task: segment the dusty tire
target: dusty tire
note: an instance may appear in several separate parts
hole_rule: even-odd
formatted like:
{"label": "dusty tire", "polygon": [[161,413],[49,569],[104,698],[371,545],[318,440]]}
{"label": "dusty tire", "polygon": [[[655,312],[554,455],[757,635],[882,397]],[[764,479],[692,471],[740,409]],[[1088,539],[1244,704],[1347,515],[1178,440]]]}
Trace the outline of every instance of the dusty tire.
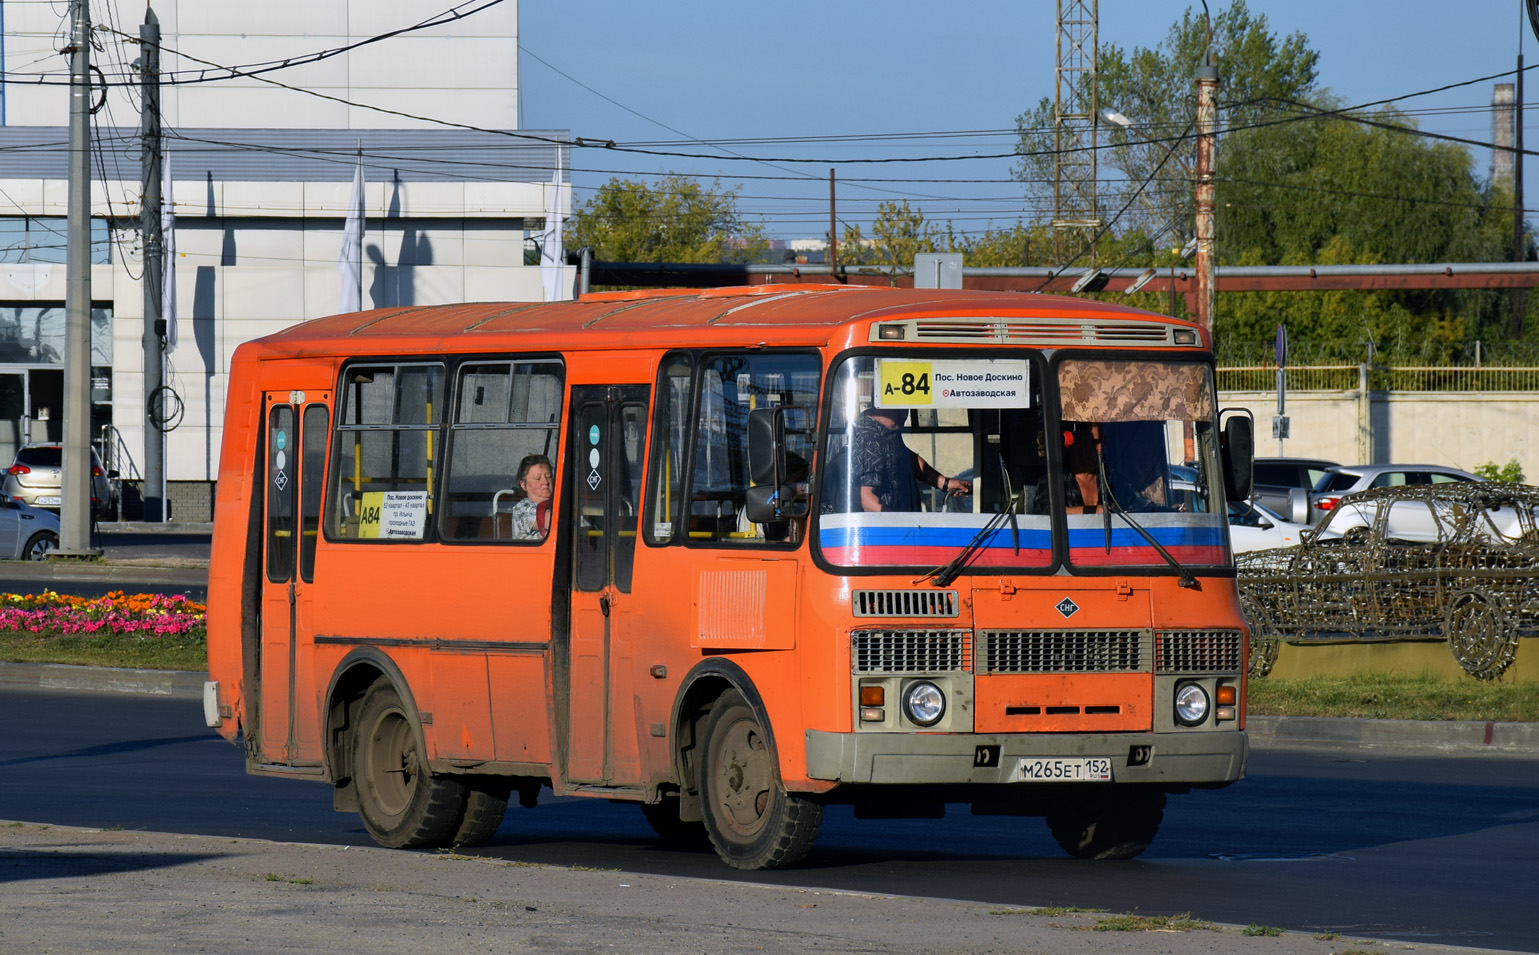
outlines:
{"label": "dusty tire", "polygon": [[361,819],[374,840],[385,847],[396,848],[445,845],[453,835],[463,818],[467,788],[456,779],[431,775],[419,743],[420,730],[392,685],[382,681],[369,689],[361,705],[353,740],[353,769]]}
{"label": "dusty tire", "polygon": [[1129,787],[1102,792],[1077,792],[1060,799],[1046,815],[1046,821],[1056,841],[1069,855],[1082,859],[1115,860],[1131,859],[1142,853],[1152,842],[1161,823],[1166,799],[1164,791]]}
{"label": "dusty tire", "polygon": [[49,553],[57,549],[58,545],[58,536],[51,531],[40,531],[27,540],[23,553],[24,559],[31,561],[38,561],[46,559]]}
{"label": "dusty tire", "polygon": [[775,757],[756,715],[740,694],[734,691],[723,695],[705,718],[701,736],[704,741],[702,764],[698,773],[705,828],[719,856],[732,867],[749,870],[773,869],[794,865],[808,854],[821,822],[822,806],[786,791],[781,783]]}
{"label": "dusty tire", "polygon": [[649,825],[669,849],[694,852],[707,851],[713,847],[703,822],[682,820],[679,815],[679,801],[677,796],[666,796],[654,804],[639,804],[643,815]]}
{"label": "dusty tire", "polygon": [[505,815],[512,786],[507,781],[469,779],[462,780],[466,788],[465,806],[457,827],[446,842],[453,847],[469,847],[483,844],[495,836]]}
{"label": "dusty tire", "polygon": [[1518,644],[1518,631],[1498,600],[1488,595],[1476,592],[1466,592],[1455,595],[1445,614],[1444,630],[1452,655],[1464,670],[1476,679],[1489,680],[1499,677],[1515,660]]}

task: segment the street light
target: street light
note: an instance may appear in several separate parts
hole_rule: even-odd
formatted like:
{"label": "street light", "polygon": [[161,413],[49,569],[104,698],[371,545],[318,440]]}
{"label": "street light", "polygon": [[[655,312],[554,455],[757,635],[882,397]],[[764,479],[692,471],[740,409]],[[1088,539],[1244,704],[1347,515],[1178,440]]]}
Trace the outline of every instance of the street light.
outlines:
{"label": "street light", "polygon": [[1103,108],[1100,114],[1107,122],[1126,130],[1148,143],[1159,145],[1194,185],[1196,212],[1193,240],[1187,246],[1196,252],[1197,316],[1199,324],[1211,332],[1213,326],[1215,270],[1213,214],[1212,141],[1215,125],[1213,100],[1218,83],[1217,70],[1207,56],[1197,72],[1198,88],[1197,122],[1198,126],[1197,167],[1195,172],[1166,142],[1152,138],[1143,132],[1126,116],[1111,108]]}

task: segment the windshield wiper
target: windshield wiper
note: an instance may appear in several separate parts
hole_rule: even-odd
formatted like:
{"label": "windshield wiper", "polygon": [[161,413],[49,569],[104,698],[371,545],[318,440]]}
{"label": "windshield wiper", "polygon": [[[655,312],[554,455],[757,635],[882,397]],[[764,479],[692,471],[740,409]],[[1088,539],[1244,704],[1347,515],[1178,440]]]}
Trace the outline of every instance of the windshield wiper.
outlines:
{"label": "windshield wiper", "polygon": [[1007,519],[1012,529],[1015,555],[1020,553],[1020,540],[1016,509],[1025,492],[1022,488],[1007,501],[1005,509],[993,515],[968,544],[948,563],[919,579],[930,578],[933,586],[940,587],[948,586],[961,572],[984,549],[983,544]]}
{"label": "windshield wiper", "polygon": [[1116,499],[1106,475],[1104,455],[1098,446],[1097,451],[1098,472],[1107,553],[1110,553],[1111,533],[1111,511],[1113,510],[1147,542],[1151,545],[1168,564],[1179,573],[1179,587],[1201,590],[1200,583],[1193,574],[1172,556]]}

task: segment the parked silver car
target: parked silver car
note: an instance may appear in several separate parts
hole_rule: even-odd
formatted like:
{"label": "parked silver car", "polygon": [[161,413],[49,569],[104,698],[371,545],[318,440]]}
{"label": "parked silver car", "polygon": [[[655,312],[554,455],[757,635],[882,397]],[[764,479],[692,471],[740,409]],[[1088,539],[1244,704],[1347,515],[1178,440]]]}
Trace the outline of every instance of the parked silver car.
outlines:
{"label": "parked silver car", "polygon": [[0,559],[24,560],[41,560],[58,547],[60,526],[58,515],[50,511],[33,507],[8,499],[0,499]]}
{"label": "parked silver car", "polygon": [[[0,491],[6,499],[36,507],[57,511],[62,501],[62,444],[53,442],[25,444],[20,448],[0,484]],[[104,471],[94,450],[91,455],[92,475],[92,507],[94,516],[101,519],[116,510],[116,472]]]}
{"label": "parked silver car", "polygon": [[[1317,523],[1327,514],[1336,509],[1344,496],[1371,489],[1391,487],[1476,482],[1485,480],[1476,475],[1456,468],[1433,465],[1382,464],[1377,465],[1341,466],[1329,468],[1317,482],[1309,497],[1309,523]],[[1344,525],[1339,528],[1344,534],[1346,529]]]}

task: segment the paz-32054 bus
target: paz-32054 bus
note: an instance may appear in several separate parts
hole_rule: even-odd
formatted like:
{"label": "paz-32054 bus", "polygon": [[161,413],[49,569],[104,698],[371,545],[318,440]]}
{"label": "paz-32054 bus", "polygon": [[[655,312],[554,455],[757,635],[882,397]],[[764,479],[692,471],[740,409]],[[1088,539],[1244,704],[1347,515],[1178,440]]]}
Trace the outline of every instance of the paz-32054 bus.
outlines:
{"label": "paz-32054 bus", "polygon": [[378,310],[311,321],[239,347],[232,363],[218,485],[210,585],[208,721],[244,747],[250,772],[317,779],[385,846],[474,845],[495,835],[511,797],[533,807],[543,791],[635,802],[664,840],[710,842],[729,865],[760,869],[794,864],[810,850],[826,805],[852,804],[858,817],[934,816],[959,803],[982,815],[1040,815],[1071,855],[1126,859],[1155,837],[1167,795],[1243,777],[1246,640],[1224,520],[1226,500],[1249,493],[1251,420],[1218,413],[1207,334],[1190,323],[1100,303],[1033,295],[826,286],[604,293],[552,304],[479,304]]}

